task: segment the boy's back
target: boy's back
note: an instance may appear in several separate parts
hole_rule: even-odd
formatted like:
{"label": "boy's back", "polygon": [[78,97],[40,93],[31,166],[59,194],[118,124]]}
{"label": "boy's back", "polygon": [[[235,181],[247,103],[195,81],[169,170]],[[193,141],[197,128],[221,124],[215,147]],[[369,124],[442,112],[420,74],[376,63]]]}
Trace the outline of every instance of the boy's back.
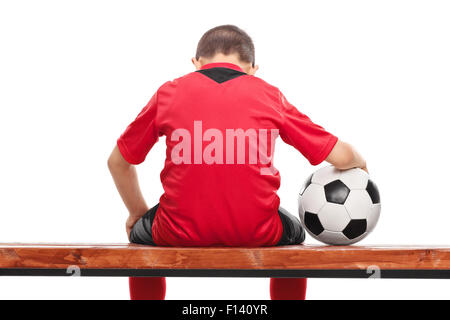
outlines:
{"label": "boy's back", "polygon": [[280,202],[276,192],[280,184],[280,175],[273,166],[274,141],[278,135],[286,142],[294,146],[314,165],[324,160],[337,142],[337,138],[315,124],[289,104],[279,90],[260,79],[246,74],[238,65],[227,63],[211,63],[203,66],[200,70],[163,85],[136,119],[119,138],[118,147],[123,157],[131,164],[141,163],[159,136],[165,135],[167,147],[165,166],[161,174],[161,180],[165,191],[160,200],[160,204],[153,219],[151,234],[156,245],[187,246],[268,246],[277,244],[282,236],[283,226],[278,212]]}

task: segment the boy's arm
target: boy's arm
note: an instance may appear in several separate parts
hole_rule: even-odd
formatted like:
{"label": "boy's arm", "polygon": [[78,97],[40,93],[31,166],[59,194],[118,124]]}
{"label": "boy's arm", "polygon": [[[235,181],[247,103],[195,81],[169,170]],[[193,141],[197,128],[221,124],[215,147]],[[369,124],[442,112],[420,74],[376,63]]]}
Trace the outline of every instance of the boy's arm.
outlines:
{"label": "boy's arm", "polygon": [[131,229],[134,225],[149,209],[142,194],[139,184],[135,166],[127,162],[123,157],[117,146],[113,150],[108,160],[108,166],[118,191],[129,212],[129,216],[126,225],[126,230],[129,238]]}
{"label": "boy's arm", "polygon": [[291,104],[287,100],[281,92],[279,92],[280,104],[280,111],[283,116],[283,123],[280,129],[281,138],[287,143],[293,146],[303,154],[308,159],[311,164],[316,165],[325,160],[339,169],[343,170],[353,168],[361,168],[367,172],[366,162],[356,150],[351,145],[340,140],[328,132],[320,126],[314,123],[304,114],[300,112]]}
{"label": "boy's arm", "polygon": [[152,97],[148,103],[120,137],[108,160],[108,166],[121,197],[129,212],[129,216],[126,224],[126,228],[129,238],[131,229],[134,225],[149,209],[143,197],[139,185],[135,165],[142,163],[145,159],[152,146],[158,141],[159,133],[159,129],[156,124],[157,108],[157,91]]}
{"label": "boy's arm", "polygon": [[338,141],[326,159],[327,163],[328,162],[337,168],[343,170],[353,168],[360,168],[368,172],[366,162],[360,154],[349,144],[340,140]]}

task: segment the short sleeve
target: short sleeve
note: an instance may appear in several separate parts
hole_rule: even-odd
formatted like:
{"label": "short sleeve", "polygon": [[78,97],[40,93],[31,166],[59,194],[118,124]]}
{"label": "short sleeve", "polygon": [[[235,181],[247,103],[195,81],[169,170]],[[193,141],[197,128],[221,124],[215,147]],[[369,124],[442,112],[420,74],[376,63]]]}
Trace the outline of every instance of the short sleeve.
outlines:
{"label": "short sleeve", "polygon": [[153,146],[158,140],[159,135],[156,123],[157,105],[157,93],[156,93],[138,115],[134,121],[129,125],[117,141],[117,145],[124,159],[131,164],[138,164],[142,163]]}
{"label": "short sleeve", "polygon": [[325,130],[324,128],[312,122],[310,118],[298,111],[294,106],[290,104],[280,91],[280,105],[283,123],[280,129],[280,136],[287,144],[291,145],[303,154],[312,165],[317,165],[324,161],[328,156],[337,142],[338,138]]}

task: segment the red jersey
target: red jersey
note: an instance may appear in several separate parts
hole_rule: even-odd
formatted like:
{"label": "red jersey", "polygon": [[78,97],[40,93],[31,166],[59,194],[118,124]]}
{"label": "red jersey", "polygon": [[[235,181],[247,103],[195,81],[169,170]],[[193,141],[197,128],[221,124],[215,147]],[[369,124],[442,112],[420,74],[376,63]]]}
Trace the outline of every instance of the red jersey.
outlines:
{"label": "red jersey", "polygon": [[273,165],[274,142],[278,136],[301,152],[314,166],[320,163],[328,156],[338,139],[312,121],[289,103],[277,88],[256,77],[245,74],[239,66],[227,63],[206,64],[202,69],[162,85],[144,108],[117,141],[118,147],[125,160],[132,164],[140,164],[161,135],[166,137],[166,155],[165,166],[161,174],[161,180],[164,190],[152,227],[153,242],[161,246],[273,246],[280,240],[283,231],[278,211],[280,200],[276,193],[280,185],[280,175]]}

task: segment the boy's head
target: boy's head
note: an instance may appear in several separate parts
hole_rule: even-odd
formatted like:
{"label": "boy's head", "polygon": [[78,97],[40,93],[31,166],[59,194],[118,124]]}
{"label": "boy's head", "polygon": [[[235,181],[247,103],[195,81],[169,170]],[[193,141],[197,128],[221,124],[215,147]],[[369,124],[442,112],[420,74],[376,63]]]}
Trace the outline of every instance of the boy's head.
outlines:
{"label": "boy's head", "polygon": [[258,67],[255,63],[255,50],[253,42],[249,35],[244,31],[237,27],[232,25],[222,25],[214,28],[206,32],[199,41],[195,58],[191,59],[196,68],[199,69],[206,64],[216,62],[225,62],[237,64],[247,73],[253,75],[258,69]]}

